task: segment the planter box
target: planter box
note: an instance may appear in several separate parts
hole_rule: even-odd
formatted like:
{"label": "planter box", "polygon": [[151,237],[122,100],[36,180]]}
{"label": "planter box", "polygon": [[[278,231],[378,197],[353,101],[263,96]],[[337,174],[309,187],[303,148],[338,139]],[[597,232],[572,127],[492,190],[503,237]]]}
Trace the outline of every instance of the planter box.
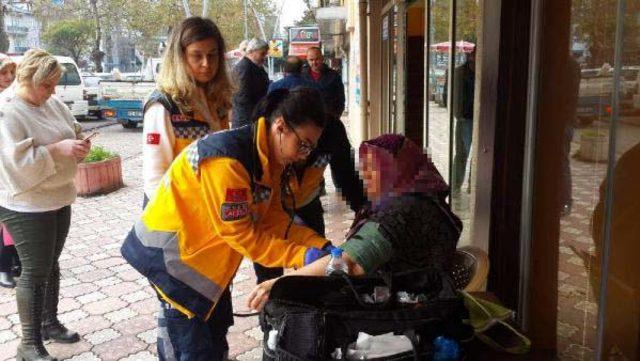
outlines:
{"label": "planter box", "polygon": [[122,187],[123,183],[121,161],[121,157],[117,156],[100,162],[84,163],[78,164],[78,169],[75,178],[76,189],[79,196],[86,196],[109,193]]}
{"label": "planter box", "polygon": [[605,133],[595,135],[591,135],[581,134],[580,139],[580,147],[578,153],[579,158],[586,161],[597,162],[606,162],[608,155],[608,146],[609,136]]}

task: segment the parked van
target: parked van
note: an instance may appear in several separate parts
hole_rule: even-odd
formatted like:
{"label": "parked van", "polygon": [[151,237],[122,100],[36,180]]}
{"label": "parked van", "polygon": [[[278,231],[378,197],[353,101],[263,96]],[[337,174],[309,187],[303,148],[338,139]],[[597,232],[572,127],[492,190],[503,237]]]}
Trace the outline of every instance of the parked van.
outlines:
{"label": "parked van", "polygon": [[[89,111],[88,101],[84,99],[84,94],[85,86],[77,65],[72,58],[63,56],[55,56],[56,60],[61,64],[65,71],[63,73],[56,87],[56,96],[66,104],[77,119],[83,119],[88,115]],[[12,56],[12,59],[19,64],[23,57],[22,54],[18,56]]]}

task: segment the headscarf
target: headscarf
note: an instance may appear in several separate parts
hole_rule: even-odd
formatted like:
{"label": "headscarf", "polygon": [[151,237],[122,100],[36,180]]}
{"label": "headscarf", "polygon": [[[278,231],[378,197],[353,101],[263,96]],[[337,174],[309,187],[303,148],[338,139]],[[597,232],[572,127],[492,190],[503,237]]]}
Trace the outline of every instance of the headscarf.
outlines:
{"label": "headscarf", "polygon": [[347,238],[356,233],[359,228],[378,210],[385,206],[392,198],[408,194],[419,194],[433,198],[448,216],[458,229],[461,229],[462,224],[457,216],[451,211],[450,207],[446,202],[446,198],[449,194],[449,187],[431,160],[414,142],[402,135],[394,134],[386,134],[362,143],[359,149],[360,164],[364,164],[369,153],[373,155],[373,170],[379,173],[381,189],[381,199],[377,200],[370,208],[361,210],[356,217]]}
{"label": "headscarf", "polygon": [[424,154],[416,144],[402,135],[392,134],[386,134],[371,140],[363,142],[359,150],[359,154],[361,162],[371,153],[374,159],[373,170],[380,173],[382,203],[391,195],[396,196],[409,193],[420,193],[445,199],[450,189],[428,156]]}

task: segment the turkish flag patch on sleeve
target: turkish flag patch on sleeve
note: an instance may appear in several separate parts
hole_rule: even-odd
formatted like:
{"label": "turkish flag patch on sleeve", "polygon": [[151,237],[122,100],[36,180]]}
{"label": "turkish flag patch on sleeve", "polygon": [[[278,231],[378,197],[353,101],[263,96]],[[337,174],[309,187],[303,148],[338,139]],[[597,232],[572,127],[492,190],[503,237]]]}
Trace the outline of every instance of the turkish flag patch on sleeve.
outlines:
{"label": "turkish flag patch on sleeve", "polygon": [[246,188],[232,189],[230,188],[226,190],[225,202],[238,203],[243,202],[247,202],[248,200],[248,189]]}
{"label": "turkish flag patch on sleeve", "polygon": [[148,133],[146,136],[146,144],[154,145],[158,145],[160,142],[160,134],[158,133]]}

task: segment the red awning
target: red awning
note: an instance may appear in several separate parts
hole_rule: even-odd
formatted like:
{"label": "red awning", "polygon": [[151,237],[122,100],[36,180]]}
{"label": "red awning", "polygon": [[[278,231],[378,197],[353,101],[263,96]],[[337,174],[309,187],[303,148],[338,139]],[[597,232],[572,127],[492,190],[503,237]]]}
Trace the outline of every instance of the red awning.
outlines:
{"label": "red awning", "polygon": [[[464,53],[468,53],[472,52],[475,48],[475,44],[470,42],[464,41],[457,41],[456,44],[456,50]],[[438,52],[448,52],[450,48],[451,42],[440,42],[442,43],[432,44],[431,49]]]}

